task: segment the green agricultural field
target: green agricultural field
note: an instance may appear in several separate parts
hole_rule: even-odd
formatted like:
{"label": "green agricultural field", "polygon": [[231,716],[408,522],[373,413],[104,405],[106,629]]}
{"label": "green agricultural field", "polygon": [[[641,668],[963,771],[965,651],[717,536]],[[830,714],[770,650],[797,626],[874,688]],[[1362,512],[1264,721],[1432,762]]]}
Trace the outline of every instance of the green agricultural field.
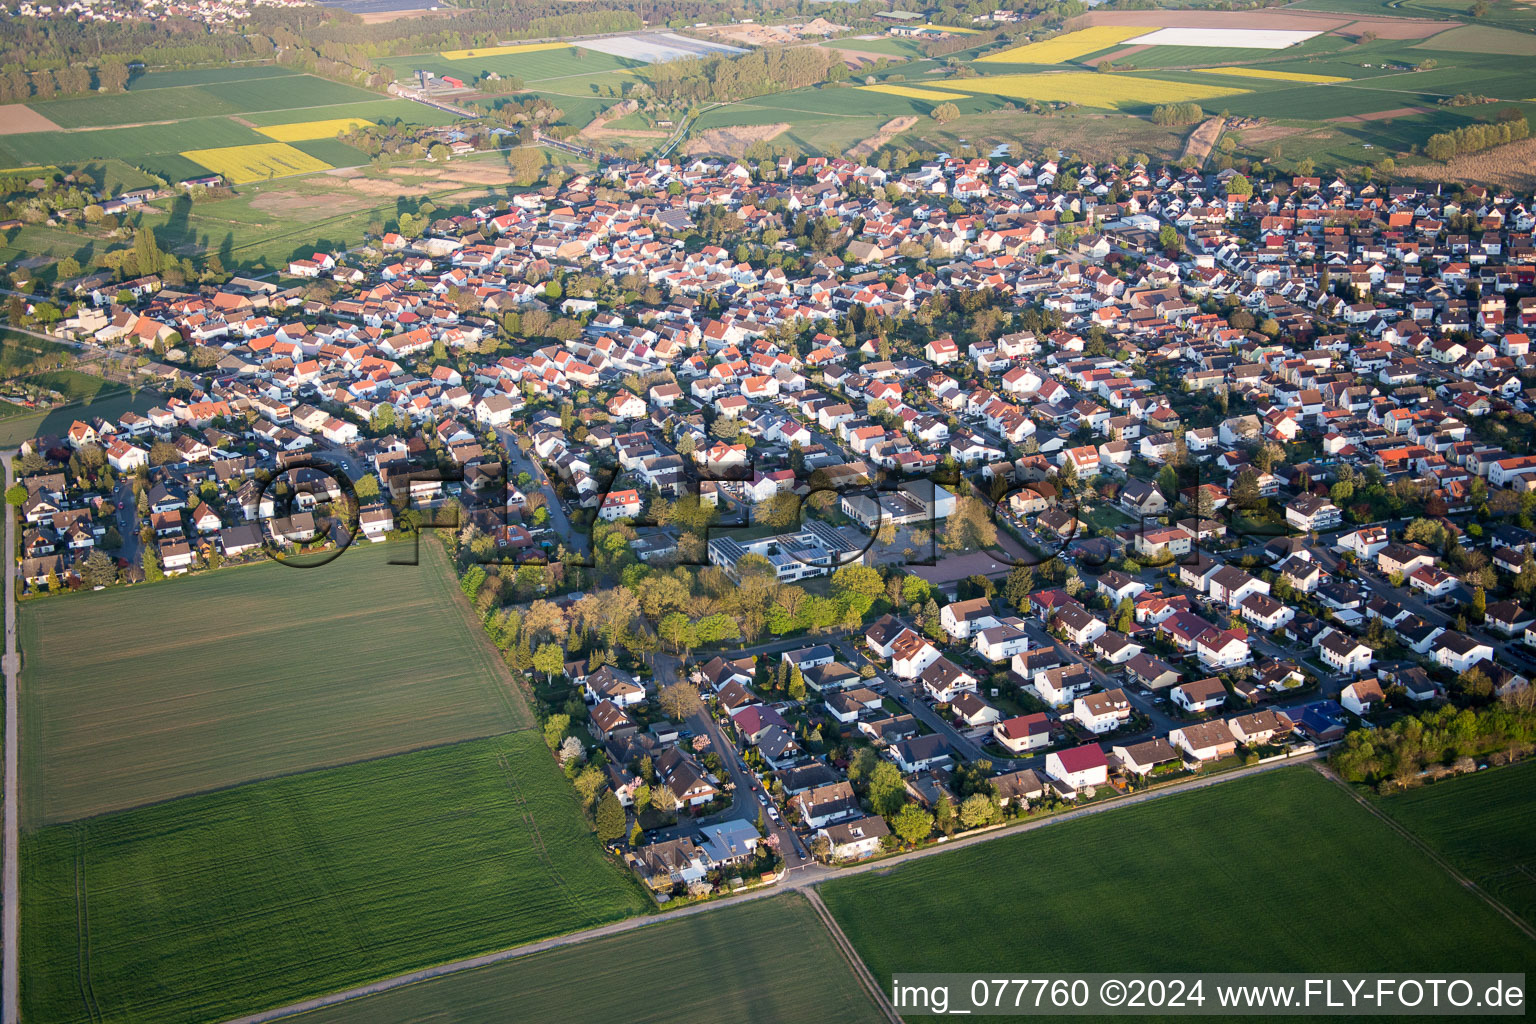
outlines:
{"label": "green agricultural field", "polygon": [[289,143],[293,147],[334,167],[354,167],[369,163],[367,154],[334,138],[313,140],[305,140]]}
{"label": "green agricultural field", "polygon": [[375,98],[370,100],[307,108],[300,110],[278,110],[246,113],[241,118],[261,127],[301,122],[354,117],[380,122],[400,121],[405,123],[431,125],[445,125],[455,123],[464,119],[449,112],[407,100]]}
{"label": "green agricultural field", "polygon": [[31,335],[0,328],[0,378],[11,379],[19,372],[27,371],[34,360],[41,356],[54,356],[73,353],[69,347]]}
{"label": "green agricultural field", "polygon": [[114,158],[136,165],[146,165],[174,180],[207,173],[200,166],[179,155],[184,150],[265,143],[273,141],[225,116],[201,117],[164,124],[70,132],[46,132],[0,136],[0,163],[7,165],[45,161],[61,166],[73,166]]}
{"label": "green agricultural field", "polygon": [[295,110],[331,104],[381,99],[377,93],[303,74],[247,78],[248,69],[231,69],[228,77],[198,84],[163,87],[139,87],[121,94],[103,94],[33,103],[33,108],[64,128],[110,126],[269,110]]}
{"label": "green agricultural field", "polygon": [[403,1024],[430,1019],[438,1024],[477,1024],[492,1020],[506,1024],[603,1020],[661,1024],[683,1021],[777,1024],[817,1020],[856,1023],[883,1019],[859,986],[814,910],[798,895],[788,894],[703,914],[395,990],[306,1014],[305,1024]]}
{"label": "green agricultural field", "polygon": [[22,843],[23,1016],[56,1024],[99,1021],[157,1024],[221,1020],[368,981],[637,914],[650,904],[635,881],[601,851],[580,810],[577,797],[535,732],[527,731],[257,783],[28,833]]}
{"label": "green agricultural field", "polygon": [[1536,945],[1340,788],[1311,769],[1299,766],[1114,810],[902,866],[887,875],[867,874],[823,885],[824,900],[882,985],[898,971],[1090,971],[1276,971],[1425,970],[1530,971],[1536,967]]}
{"label": "green agricultural field", "polygon": [[1475,25],[1467,25],[1441,33],[1419,44],[1417,48],[1477,54],[1498,54],[1530,57],[1536,55],[1536,35],[1500,28]]}
{"label": "green agricultural field", "polygon": [[154,72],[136,75],[129,80],[128,87],[129,92],[189,86],[199,86],[238,81],[251,81],[259,79],[289,77],[299,73],[289,68],[271,64],[251,64],[242,66]]}
{"label": "green agricultural field", "polygon": [[1375,804],[1429,844],[1492,896],[1531,924],[1536,924],[1536,778],[1536,763],[1526,762],[1515,766],[1487,771],[1379,799]]}
{"label": "green agricultural field", "polygon": [[818,45],[829,48],[841,49],[894,57],[913,58],[925,57],[920,45],[910,40],[893,37],[882,37],[877,39],[845,38],[826,41]]}
{"label": "green agricultural field", "polygon": [[404,546],[360,543],[330,564],[308,571],[267,563],[154,584],[27,603],[21,609],[21,643],[25,659],[22,708],[24,812],[28,826],[62,822],[264,778],[527,727],[531,717],[500,657],[481,630],[473,626],[439,546],[423,542],[418,566],[389,565],[410,551]]}

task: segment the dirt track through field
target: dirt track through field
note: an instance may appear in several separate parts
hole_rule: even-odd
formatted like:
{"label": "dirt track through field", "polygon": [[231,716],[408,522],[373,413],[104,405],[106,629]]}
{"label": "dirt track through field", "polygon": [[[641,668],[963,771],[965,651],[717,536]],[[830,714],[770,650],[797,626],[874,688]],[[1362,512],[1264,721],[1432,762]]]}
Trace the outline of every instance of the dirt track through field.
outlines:
{"label": "dirt track through field", "polygon": [[1433,112],[1431,108],[1419,106],[1409,106],[1389,110],[1337,117],[1328,119],[1336,123],[1357,123],[1388,120],[1420,114]]}
{"label": "dirt track through field", "polygon": [[1198,167],[1202,166],[1209,156],[1220,136],[1225,120],[1218,116],[1209,119],[1193,130],[1186,142],[1181,158],[1182,165]]}
{"label": "dirt track through field", "polygon": [[1135,45],[1083,62],[1095,66],[1103,63],[1114,63],[1140,53],[1151,48],[1146,45]]}
{"label": "dirt track through field", "polygon": [[857,160],[873,154],[897,135],[914,127],[920,120],[914,116],[902,116],[893,119],[882,126],[877,134],[863,140],[850,149],[847,155],[849,159]]}

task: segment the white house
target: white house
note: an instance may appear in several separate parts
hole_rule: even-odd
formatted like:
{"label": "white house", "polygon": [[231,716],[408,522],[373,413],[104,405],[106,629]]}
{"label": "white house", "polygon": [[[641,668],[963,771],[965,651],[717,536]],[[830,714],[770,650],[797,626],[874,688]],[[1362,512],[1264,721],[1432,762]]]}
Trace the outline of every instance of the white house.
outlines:
{"label": "white house", "polygon": [[1048,745],[1050,736],[1050,719],[1044,712],[1037,712],[1000,721],[993,725],[993,736],[1002,747],[1014,754],[1021,754]]}
{"label": "white house", "polygon": [[1007,660],[1016,654],[1027,652],[1029,645],[1029,638],[1023,627],[1006,622],[974,633],[971,647],[990,662],[999,663]]}
{"label": "white house", "polygon": [[1373,655],[1372,649],[1356,638],[1335,628],[1324,633],[1316,643],[1320,656],[1324,663],[1335,671],[1341,673],[1353,673],[1366,671],[1372,663]]}
{"label": "white house", "polygon": [[1171,699],[1182,708],[1192,713],[1202,713],[1211,711],[1221,707],[1227,699],[1227,690],[1219,678],[1208,678],[1178,685],[1172,688]]}
{"label": "white house", "polygon": [[1101,747],[1092,743],[1062,751],[1052,752],[1046,756],[1045,769],[1048,776],[1074,789],[1103,785],[1107,783],[1108,762]]}
{"label": "white house", "polygon": [[828,839],[831,857],[838,861],[858,860],[880,851],[881,842],[890,832],[884,819],[878,815],[870,815],[853,820],[827,825],[818,830],[818,835]]}
{"label": "white house", "polygon": [[915,679],[941,657],[940,651],[924,637],[910,629],[906,629],[891,645],[892,672],[900,679]]}
{"label": "white house", "polygon": [[1208,629],[1197,638],[1195,648],[1197,657],[1202,667],[1207,671],[1234,667],[1247,664],[1251,655],[1246,635],[1242,630],[1234,629],[1220,630]]}
{"label": "white house", "polygon": [[1448,630],[1440,635],[1434,655],[1436,662],[1459,674],[1482,661],[1492,661],[1494,652],[1491,645],[1484,643],[1458,631]]}
{"label": "white house", "polygon": [[962,692],[968,691],[975,694],[978,690],[978,681],[974,676],[946,658],[941,656],[920,673],[924,690],[937,703],[950,703]]}
{"label": "white house", "polygon": [[969,639],[976,631],[992,627],[998,624],[998,620],[992,608],[990,601],[984,598],[978,598],[973,600],[951,603],[945,606],[941,612],[941,622],[946,634],[957,640]]}
{"label": "white house", "polygon": [[1117,688],[1104,692],[1087,694],[1076,698],[1073,703],[1073,717],[1089,731],[1098,734],[1109,732],[1128,722],[1131,717],[1131,706],[1128,698],[1122,689]]}
{"label": "white house", "polygon": [[1384,701],[1384,694],[1378,682],[1374,679],[1362,679],[1348,685],[1341,690],[1339,701],[1344,708],[1357,715],[1363,716],[1380,707]]}

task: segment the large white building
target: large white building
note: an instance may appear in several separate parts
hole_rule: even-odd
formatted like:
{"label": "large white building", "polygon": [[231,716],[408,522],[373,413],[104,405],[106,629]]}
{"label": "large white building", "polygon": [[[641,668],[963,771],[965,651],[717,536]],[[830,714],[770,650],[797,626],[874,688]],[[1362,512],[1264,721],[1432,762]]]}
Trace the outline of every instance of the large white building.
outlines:
{"label": "large white building", "polygon": [[805,524],[801,531],[744,542],[725,536],[712,538],[708,545],[709,560],[735,579],[740,578],[737,566],[740,560],[750,554],[763,557],[772,565],[778,579],[783,582],[792,582],[809,577],[829,574],[845,564],[862,564],[866,551],[835,528],[823,523],[813,521]]}

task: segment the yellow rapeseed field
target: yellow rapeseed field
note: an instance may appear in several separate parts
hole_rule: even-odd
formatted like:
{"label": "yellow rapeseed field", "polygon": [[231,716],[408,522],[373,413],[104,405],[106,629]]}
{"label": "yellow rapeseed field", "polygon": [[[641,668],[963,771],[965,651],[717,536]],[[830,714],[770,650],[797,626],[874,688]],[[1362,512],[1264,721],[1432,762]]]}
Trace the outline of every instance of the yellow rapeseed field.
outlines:
{"label": "yellow rapeseed field", "polygon": [[181,155],[236,184],[265,180],[271,178],[327,170],[332,166],[285,143],[274,142],[211,149],[184,151]]}
{"label": "yellow rapeseed field", "polygon": [[1352,81],[1344,77],[1322,75],[1257,68],[1222,67],[1214,68],[1192,69],[1200,73],[1314,84],[1331,84]]}
{"label": "yellow rapeseed field", "polygon": [[919,25],[918,28],[929,29],[959,34],[979,34],[979,30],[957,26],[930,24]]}
{"label": "yellow rapeseed field", "polygon": [[568,48],[572,45],[568,43],[532,43],[504,46],[444,51],[439,54],[442,58],[451,61]]}
{"label": "yellow rapeseed field", "polygon": [[937,88],[968,93],[1047,102],[1067,102],[1102,108],[1121,108],[1190,101],[1197,101],[1246,93],[1251,90],[1216,85],[1208,86],[1125,75],[1082,72],[1052,73],[1002,75],[963,79],[946,79],[931,83]]}
{"label": "yellow rapeseed field", "polygon": [[350,117],[283,124],[256,128],[258,132],[280,142],[292,142],[334,138],[345,132],[364,126],[371,125],[375,122],[362,118]]}
{"label": "yellow rapeseed field", "polygon": [[1108,47],[1150,31],[1146,26],[1097,26],[1072,32],[1047,40],[1019,46],[994,54],[978,58],[977,62],[1052,64],[1063,63]]}
{"label": "yellow rapeseed field", "polygon": [[967,98],[962,94],[952,93],[920,88],[911,87],[894,84],[878,84],[858,87],[863,91],[869,91],[925,100],[947,101]]}

